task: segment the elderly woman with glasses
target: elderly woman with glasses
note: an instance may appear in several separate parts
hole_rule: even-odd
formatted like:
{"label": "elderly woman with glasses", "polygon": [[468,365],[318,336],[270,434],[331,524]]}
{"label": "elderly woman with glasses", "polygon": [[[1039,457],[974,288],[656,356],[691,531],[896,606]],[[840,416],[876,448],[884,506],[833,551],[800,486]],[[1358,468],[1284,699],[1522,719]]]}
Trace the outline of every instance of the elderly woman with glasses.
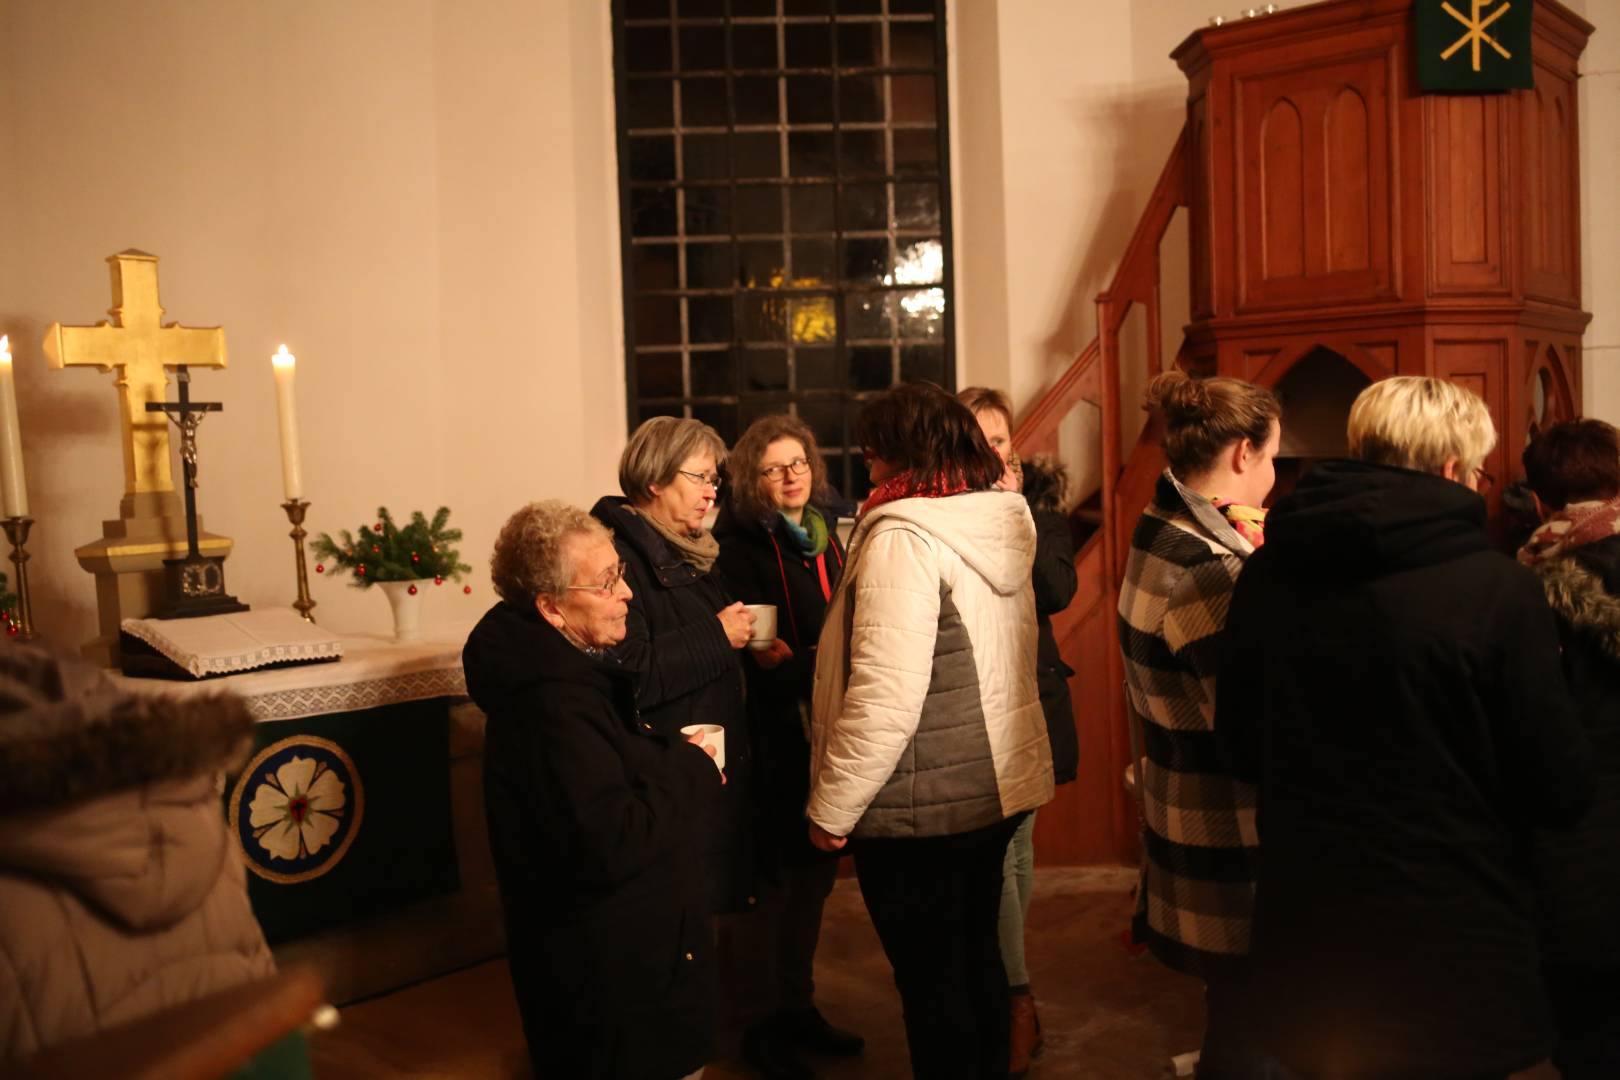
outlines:
{"label": "elderly woman with glasses", "polygon": [[715,566],[720,546],[703,525],[717,498],[726,447],[714,429],[696,420],[656,416],[636,429],[620,457],[619,478],[624,497],[602,497],[591,513],[612,531],[634,595],[629,604],[626,633],[613,654],[636,675],[637,704],[642,719],[663,735],[677,739],[683,727],[702,724],[723,727],[726,793],[705,824],[701,858],[715,912],[742,913],[757,906],[758,860],[752,836],[752,746],[744,712],[744,674],[739,653],[749,642],[755,619],[731,593]]}
{"label": "elderly woman with glasses", "polygon": [[777,608],[777,636],[769,648],[752,652],[747,665],[749,717],[756,737],[761,833],[779,884],[762,908],[756,952],[761,967],[771,969],[767,992],[755,995],[748,1018],[757,1020],[743,1036],[743,1056],[768,1079],[809,1075],[799,1051],[842,1056],[858,1054],[865,1044],[860,1036],[831,1026],[814,1005],[813,961],[825,902],[836,879],[838,858],[809,844],[804,811],[808,795],[810,754],[805,721],[812,692],[817,646],[826,609],[841,575],[845,554],[838,538],[824,461],[812,430],[797,417],[779,413],[757,419],[737,442],[727,463],[732,480],[713,533],[720,544],[719,567],[741,600]]}
{"label": "elderly woman with glasses", "polygon": [[714,968],[703,883],[693,869],[691,847],[702,804],[717,796],[724,780],[703,749],[657,731],[637,715],[635,676],[610,651],[624,639],[631,591],[610,532],[583,510],[552,500],[528,505],[510,517],[497,538],[491,562],[492,582],[501,599],[476,626],[462,654],[469,693],[486,715],[485,807],[507,929],[511,973],[536,1076],[677,1079],[701,1070],[712,1051]]}

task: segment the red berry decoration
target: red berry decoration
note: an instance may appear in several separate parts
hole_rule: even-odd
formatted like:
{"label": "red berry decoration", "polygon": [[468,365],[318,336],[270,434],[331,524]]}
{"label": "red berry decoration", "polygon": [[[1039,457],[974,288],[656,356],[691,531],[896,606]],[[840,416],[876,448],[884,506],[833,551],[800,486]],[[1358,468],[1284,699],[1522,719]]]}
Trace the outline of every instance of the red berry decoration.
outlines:
{"label": "red berry decoration", "polygon": [[416,585],[413,584],[409,586],[407,591],[409,595],[417,595],[418,589]]}
{"label": "red berry decoration", "polygon": [[376,554],[380,552],[380,546],[376,545],[372,545],[372,553]]}
{"label": "red berry decoration", "polygon": [[442,576],[438,576],[436,575],[434,579],[434,584],[437,586],[442,585],[444,580]]}
{"label": "red berry decoration", "polygon": [[471,595],[472,589],[470,585],[464,587],[464,594]]}
{"label": "red berry decoration", "polygon": [[413,564],[419,563],[420,559],[419,555],[415,552],[412,552],[410,557]]}
{"label": "red berry decoration", "polygon": [[318,563],[315,568],[316,574],[324,574],[324,565]]}
{"label": "red berry decoration", "polygon": [[9,636],[16,636],[19,632],[19,628],[16,624],[7,622],[6,627],[6,634]]}
{"label": "red berry decoration", "polygon": [[366,569],[364,564],[359,564],[356,569],[356,574],[359,576],[364,576]]}
{"label": "red berry decoration", "polygon": [[374,525],[374,531],[378,532],[382,532],[384,527],[383,523],[379,521]]}

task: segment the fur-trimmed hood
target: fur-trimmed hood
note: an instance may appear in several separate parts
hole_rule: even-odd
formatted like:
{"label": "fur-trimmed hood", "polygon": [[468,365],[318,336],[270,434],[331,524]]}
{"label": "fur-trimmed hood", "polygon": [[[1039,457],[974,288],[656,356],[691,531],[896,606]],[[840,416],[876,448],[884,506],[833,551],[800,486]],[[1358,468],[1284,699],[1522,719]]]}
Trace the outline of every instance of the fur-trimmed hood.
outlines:
{"label": "fur-trimmed hood", "polygon": [[1067,468],[1055,459],[1046,455],[1038,455],[1021,461],[1022,475],[1022,490],[1032,511],[1062,511],[1068,483]]}
{"label": "fur-trimmed hood", "polygon": [[1596,644],[1609,659],[1620,664],[1620,598],[1609,592],[1604,578],[1571,556],[1546,560],[1532,567],[1541,580],[1549,604],[1557,616],[1579,634]]}
{"label": "fur-trimmed hood", "polygon": [[253,723],[241,701],[223,696],[189,698],[137,697],[119,689],[101,671],[26,645],[0,645],[0,877],[12,873],[69,890],[126,931],[147,932],[176,925],[199,907],[218,884],[230,841],[224,824],[217,775],[246,752]]}

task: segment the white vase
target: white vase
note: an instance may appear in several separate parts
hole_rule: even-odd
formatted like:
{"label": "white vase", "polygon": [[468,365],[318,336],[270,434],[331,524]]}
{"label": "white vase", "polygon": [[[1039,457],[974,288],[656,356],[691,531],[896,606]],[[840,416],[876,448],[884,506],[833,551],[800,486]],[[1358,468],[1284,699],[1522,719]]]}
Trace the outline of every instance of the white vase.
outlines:
{"label": "white vase", "polygon": [[394,642],[399,643],[413,642],[420,639],[420,615],[423,587],[431,579],[420,579],[415,581],[383,581],[375,584],[383,590],[391,605],[394,624]]}

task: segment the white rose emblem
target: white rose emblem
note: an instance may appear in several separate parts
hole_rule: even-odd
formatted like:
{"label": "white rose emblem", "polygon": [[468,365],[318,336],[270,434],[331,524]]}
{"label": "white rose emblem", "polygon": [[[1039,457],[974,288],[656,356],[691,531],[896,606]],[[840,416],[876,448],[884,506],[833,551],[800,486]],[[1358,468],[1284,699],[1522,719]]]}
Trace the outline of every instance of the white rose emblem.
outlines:
{"label": "white rose emblem", "polygon": [[314,854],[327,844],[339,828],[346,803],[345,788],[338,775],[322,761],[294,756],[272,774],[267,774],[255,793],[250,808],[250,822],[254,836],[271,857],[292,861]]}

